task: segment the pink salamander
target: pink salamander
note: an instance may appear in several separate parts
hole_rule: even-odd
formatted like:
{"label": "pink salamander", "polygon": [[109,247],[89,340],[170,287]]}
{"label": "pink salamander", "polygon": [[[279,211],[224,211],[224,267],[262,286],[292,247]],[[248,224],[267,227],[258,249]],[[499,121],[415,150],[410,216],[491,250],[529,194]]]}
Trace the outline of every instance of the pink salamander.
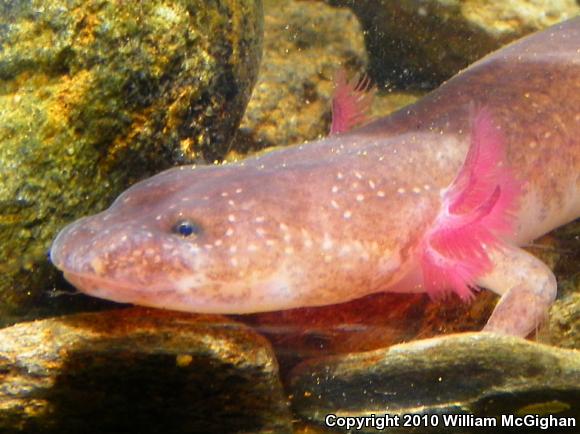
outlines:
{"label": "pink salamander", "polygon": [[360,128],[344,132],[350,120],[361,117],[356,112],[336,113],[333,134],[322,140],[277,151],[223,166],[173,168],[135,185],[122,194],[108,210],[69,225],[56,237],[51,252],[52,261],[80,291],[110,300],[184,311],[236,314],[339,303],[380,291],[428,292],[433,295],[451,291],[468,300],[476,286],[489,288],[502,296],[484,330],[525,336],[539,324],[556,295],[557,283],[551,270],[534,256],[517,247],[580,216],[580,18],[576,18],[516,42],[478,61],[417,103]]}

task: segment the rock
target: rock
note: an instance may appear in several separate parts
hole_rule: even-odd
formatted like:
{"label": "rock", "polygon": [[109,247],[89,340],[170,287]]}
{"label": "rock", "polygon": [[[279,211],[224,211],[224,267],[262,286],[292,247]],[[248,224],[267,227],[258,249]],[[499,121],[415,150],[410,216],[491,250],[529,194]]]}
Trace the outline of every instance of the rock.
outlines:
{"label": "rock", "polygon": [[102,433],[107,432],[166,433],[221,433],[225,432],[292,433],[289,408],[278,378],[277,364],[268,342],[249,328],[220,316],[182,314],[163,311],[132,308],[94,314],[82,314],[21,324],[0,330],[0,431],[4,433]]}
{"label": "rock", "polygon": [[[355,416],[419,414],[423,415],[472,414],[479,416],[497,416],[503,414],[549,413],[564,417],[580,417],[580,352],[555,348],[517,338],[483,333],[466,333],[412,342],[374,351],[327,357],[302,363],[291,374],[289,381],[294,410],[304,419],[324,426],[325,415]],[[441,425],[434,429],[420,428],[416,432],[441,432]],[[479,432],[480,427],[461,432]],[[410,432],[409,428],[388,432]],[[364,432],[376,432],[375,428],[369,428]]]}
{"label": "rock", "polygon": [[422,1],[410,0],[391,1],[387,0],[327,0],[327,3],[338,6],[350,6],[357,15],[364,29],[369,56],[371,76],[380,83],[386,82],[399,87],[432,88],[483,56],[509,42],[579,14],[580,8],[575,0],[494,0],[490,1],[472,0],[426,0]]}
{"label": "rock", "polygon": [[553,265],[558,281],[558,296],[550,311],[547,327],[540,330],[539,338],[542,342],[562,347],[580,350],[580,274],[579,270],[580,258],[580,219],[555,231],[552,236],[554,241],[544,249],[558,258]]}
{"label": "rock", "polygon": [[284,146],[311,140],[326,134],[330,123],[330,100],[333,90],[333,76],[336,70],[344,66],[357,70],[364,67],[366,60],[362,31],[354,14],[349,9],[334,9],[325,5],[292,0],[271,0],[265,2],[264,45],[263,59],[255,89],[241,124],[241,130],[232,148],[244,154],[249,149],[260,149],[271,146]]}
{"label": "rock", "polygon": [[328,434],[334,432],[313,425],[301,424],[296,424],[294,430],[294,434]]}
{"label": "rock", "polygon": [[42,292],[50,287],[54,269],[47,263],[45,254],[55,234],[65,223],[104,208],[131,183],[176,163],[202,158],[212,161],[223,156],[242,115],[256,77],[261,50],[262,26],[261,0],[221,0],[210,2],[200,0],[132,2],[10,0],[0,3],[0,190],[0,317],[4,321],[19,308],[25,312],[32,306],[39,306]]}

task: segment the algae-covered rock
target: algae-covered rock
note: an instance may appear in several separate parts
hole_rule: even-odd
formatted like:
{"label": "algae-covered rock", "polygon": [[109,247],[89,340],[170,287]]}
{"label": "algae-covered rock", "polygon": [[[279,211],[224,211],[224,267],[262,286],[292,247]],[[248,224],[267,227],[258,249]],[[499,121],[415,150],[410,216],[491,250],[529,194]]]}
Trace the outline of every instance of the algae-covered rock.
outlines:
{"label": "algae-covered rock", "polygon": [[580,272],[579,268],[580,260],[580,219],[553,232],[554,240],[551,251],[557,255],[558,259],[553,268],[558,279],[558,295],[554,304],[551,308],[547,325],[540,333],[539,338],[542,342],[566,348],[580,349]]}
{"label": "algae-covered rock", "polygon": [[268,342],[249,328],[220,316],[178,314],[156,310],[124,309],[94,314],[82,314],[21,324],[0,330],[0,431],[4,433],[142,433],[223,433],[228,432],[291,433],[291,415],[278,376],[277,364]]}
{"label": "algae-covered rock", "polygon": [[262,0],[221,0],[210,2],[198,0],[131,2],[95,0],[74,0],[30,1],[10,0],[0,3],[0,188],[0,316],[4,319],[19,306],[32,305],[42,290],[50,288],[46,276],[53,272],[44,256],[55,233],[67,222],[102,209],[130,183],[176,163],[196,159],[214,160],[224,154],[242,115],[256,76],[260,57],[262,30]]}
{"label": "algae-covered rock", "polygon": [[372,76],[380,82],[386,82],[401,86],[426,87],[432,88],[486,54],[517,38],[542,29],[579,14],[580,8],[575,0],[396,0],[325,0],[331,5],[350,6],[359,18],[364,29]]}
{"label": "algae-covered rock", "polygon": [[330,119],[330,101],[333,91],[333,74],[343,66],[359,71],[367,64],[362,30],[353,12],[345,8],[336,9],[325,5],[293,0],[267,0],[264,4],[264,52],[257,83],[241,125],[241,130],[233,148],[242,152],[248,149],[290,145],[316,138],[327,133]]}
{"label": "algae-covered rock", "polygon": [[[290,375],[290,387],[294,410],[303,418],[324,426],[326,415],[351,416],[392,415],[403,419],[403,414],[436,415],[437,424],[430,426],[423,421],[407,427],[389,430],[389,432],[442,432],[443,422],[442,415],[455,414],[496,417],[501,415],[550,414],[560,417],[580,417],[580,352],[573,350],[564,350],[512,337],[481,333],[467,333],[412,342],[374,351],[322,358],[301,363]],[[481,432],[482,428],[473,427],[460,432]],[[363,428],[362,432],[376,432],[375,427]]]}

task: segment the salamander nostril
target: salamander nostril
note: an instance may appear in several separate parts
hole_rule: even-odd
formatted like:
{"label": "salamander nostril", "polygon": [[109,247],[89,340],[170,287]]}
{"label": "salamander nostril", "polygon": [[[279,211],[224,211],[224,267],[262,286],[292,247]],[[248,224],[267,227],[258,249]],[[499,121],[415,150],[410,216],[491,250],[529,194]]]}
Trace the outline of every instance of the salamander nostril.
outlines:
{"label": "salamander nostril", "polygon": [[201,227],[197,224],[189,220],[182,220],[178,222],[173,226],[173,232],[183,237],[189,237],[199,235],[201,232]]}

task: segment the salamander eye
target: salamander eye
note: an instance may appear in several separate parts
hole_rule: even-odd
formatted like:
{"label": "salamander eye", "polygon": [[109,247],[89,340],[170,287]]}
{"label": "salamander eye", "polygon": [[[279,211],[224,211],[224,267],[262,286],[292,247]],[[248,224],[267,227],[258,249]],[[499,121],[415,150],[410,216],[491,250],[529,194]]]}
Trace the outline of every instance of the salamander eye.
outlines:
{"label": "salamander eye", "polygon": [[195,223],[189,220],[181,220],[174,225],[172,229],[173,232],[183,237],[189,237],[195,235],[199,235],[201,232],[201,227]]}

